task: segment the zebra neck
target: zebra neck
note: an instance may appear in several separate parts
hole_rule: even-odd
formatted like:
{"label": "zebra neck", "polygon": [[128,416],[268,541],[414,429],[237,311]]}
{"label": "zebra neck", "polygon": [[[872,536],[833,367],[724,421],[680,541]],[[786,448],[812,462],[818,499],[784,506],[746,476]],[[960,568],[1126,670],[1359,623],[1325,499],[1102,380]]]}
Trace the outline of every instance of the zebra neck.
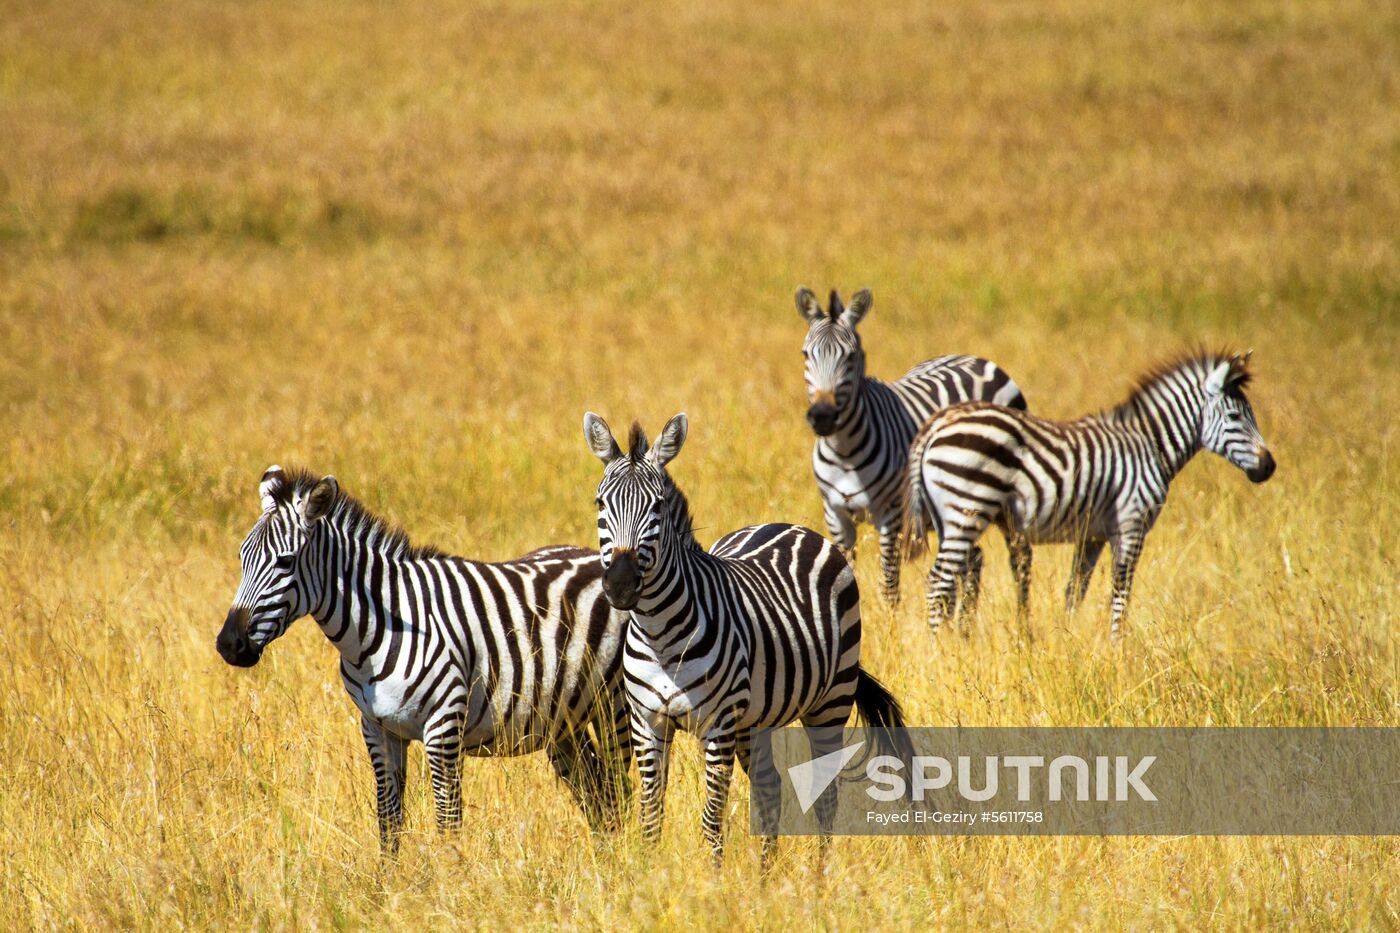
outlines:
{"label": "zebra neck", "polygon": [[643,586],[637,606],[633,614],[639,625],[653,640],[663,632],[668,640],[690,630],[698,621],[696,595],[701,591],[696,582],[702,564],[710,559],[694,537],[688,503],[683,493],[673,486],[670,497],[670,515],[658,539],[655,569]]}
{"label": "zebra neck", "polygon": [[1169,478],[1180,472],[1200,448],[1199,436],[1204,402],[1199,386],[1162,382],[1142,390],[1108,413],[1109,420],[1134,430],[1143,435],[1157,452]]}
{"label": "zebra neck", "polygon": [[660,561],[656,569],[644,585],[633,614],[637,629],[656,649],[658,656],[680,661],[690,646],[708,641],[703,636],[708,627],[701,597],[704,589],[700,565],[709,558],[698,546],[677,548],[668,543],[668,547],[659,553]]}
{"label": "zebra neck", "polygon": [[347,527],[336,521],[337,516],[328,516],[321,530],[321,562],[323,570],[321,597],[311,615],[341,653],[344,668],[366,675],[377,670],[377,654],[396,652],[404,637],[418,630],[412,625],[413,605],[403,598],[412,564],[421,562],[408,557],[403,542],[377,528]]}
{"label": "zebra neck", "polygon": [[850,405],[842,411],[831,434],[824,437],[818,437],[817,442],[829,455],[829,460],[844,460],[860,453],[869,442],[871,414],[876,394],[883,390],[888,391],[887,387],[878,380],[871,377],[862,377]]}

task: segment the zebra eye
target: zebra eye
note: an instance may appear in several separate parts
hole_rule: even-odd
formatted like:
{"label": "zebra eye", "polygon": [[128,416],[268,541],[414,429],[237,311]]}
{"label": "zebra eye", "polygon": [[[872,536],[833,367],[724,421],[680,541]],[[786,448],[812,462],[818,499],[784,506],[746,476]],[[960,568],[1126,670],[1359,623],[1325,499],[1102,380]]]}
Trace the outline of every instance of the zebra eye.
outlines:
{"label": "zebra eye", "polygon": [[285,554],[278,557],[275,561],[276,568],[282,570],[288,570],[292,568],[294,561],[294,555],[290,554]]}
{"label": "zebra eye", "polygon": [[1226,419],[1231,422],[1238,422],[1242,420],[1242,416],[1240,412],[1232,410],[1226,412]]}

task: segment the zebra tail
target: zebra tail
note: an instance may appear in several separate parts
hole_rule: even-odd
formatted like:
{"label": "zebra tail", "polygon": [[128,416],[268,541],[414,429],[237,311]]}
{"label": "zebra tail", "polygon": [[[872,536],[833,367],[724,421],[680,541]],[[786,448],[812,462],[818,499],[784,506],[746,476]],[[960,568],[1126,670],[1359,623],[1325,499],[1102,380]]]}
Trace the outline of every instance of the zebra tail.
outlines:
{"label": "zebra tail", "polygon": [[873,744],[877,746],[882,753],[899,757],[906,761],[911,760],[915,751],[905,731],[906,723],[902,707],[890,692],[872,675],[861,668],[857,674],[854,701],[860,716],[872,733]]}
{"label": "zebra tail", "polygon": [[906,478],[903,487],[903,509],[900,545],[904,561],[920,558],[927,551],[927,538],[933,518],[932,505],[926,497],[921,468],[924,453],[927,447],[930,433],[929,426],[925,426],[911,445],[907,466]]}
{"label": "zebra tail", "polygon": [[[912,764],[916,752],[907,732],[902,707],[889,691],[874,677],[862,668],[858,670],[855,697],[855,704],[860,716],[871,731],[873,748],[883,754],[897,757],[908,766]],[[914,797],[913,782],[906,783],[905,799],[913,806],[922,806]]]}

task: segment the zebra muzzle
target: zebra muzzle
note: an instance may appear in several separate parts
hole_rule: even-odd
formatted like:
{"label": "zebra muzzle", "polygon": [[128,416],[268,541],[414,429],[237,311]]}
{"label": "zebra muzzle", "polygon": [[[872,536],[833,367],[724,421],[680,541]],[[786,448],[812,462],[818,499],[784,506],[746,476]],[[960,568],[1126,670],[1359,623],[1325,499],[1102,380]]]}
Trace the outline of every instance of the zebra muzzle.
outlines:
{"label": "zebra muzzle", "polygon": [[831,434],[835,427],[837,412],[835,405],[824,401],[817,401],[810,406],[805,417],[815,433],[820,436],[826,436]]}
{"label": "zebra muzzle", "polygon": [[1276,468],[1276,464],[1271,452],[1263,449],[1259,454],[1257,466],[1245,472],[1247,477],[1252,482],[1258,484],[1266,481],[1272,476]]}
{"label": "zebra muzzle", "polygon": [[249,614],[247,609],[235,608],[230,610],[223,626],[216,640],[216,648],[225,662],[233,666],[250,667],[256,664],[260,658],[261,649],[253,644],[248,634]]}
{"label": "zebra muzzle", "polygon": [[641,568],[634,552],[615,552],[611,562],[604,572],[602,580],[602,587],[605,596],[613,607],[622,610],[630,610],[636,606],[639,598],[642,576]]}

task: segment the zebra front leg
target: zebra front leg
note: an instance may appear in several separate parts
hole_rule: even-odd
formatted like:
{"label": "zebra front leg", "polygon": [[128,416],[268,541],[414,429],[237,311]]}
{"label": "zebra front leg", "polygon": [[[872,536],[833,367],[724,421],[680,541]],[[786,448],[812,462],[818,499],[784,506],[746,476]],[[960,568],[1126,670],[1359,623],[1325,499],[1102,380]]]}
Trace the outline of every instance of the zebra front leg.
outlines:
{"label": "zebra front leg", "polygon": [[848,511],[837,507],[823,499],[824,516],[831,538],[853,569],[856,559],[856,528],[853,515]]}
{"label": "zebra front leg", "polygon": [[1071,579],[1065,588],[1065,605],[1067,613],[1073,613],[1084,600],[1094,569],[1107,541],[1101,540],[1084,540],[1076,542]]}
{"label": "zebra front leg", "polygon": [[632,786],[629,774],[632,757],[628,704],[620,696],[599,702],[592,724],[598,736],[597,746],[601,761],[601,804],[603,811],[603,830],[610,831],[620,829],[626,817],[627,808],[632,796]]}
{"label": "zebra front leg", "polygon": [[772,759],[771,731],[764,729],[736,738],[736,755],[742,768],[749,777],[752,805],[761,842],[761,871],[766,873],[770,870],[776,850],[777,838],[776,833],[781,814],[781,789],[780,778]]}
{"label": "zebra front leg", "polygon": [[634,710],[632,717],[632,727],[634,752],[638,765],[641,786],[640,803],[640,820],[642,839],[649,844],[655,844],[660,836],[664,813],[664,797],[667,778],[671,733],[668,727],[655,728]]}
{"label": "zebra front leg", "polygon": [[563,732],[547,747],[547,755],[556,774],[570,790],[589,823],[591,831],[597,832],[606,827],[609,811],[615,804],[608,799],[603,760],[593,739],[586,731]]}
{"label": "zebra front leg", "polygon": [[902,516],[896,515],[885,519],[878,524],[880,561],[882,577],[881,594],[884,602],[892,608],[897,607],[900,601],[901,549],[900,539],[902,524]]}
{"label": "zebra front leg", "polygon": [[403,824],[402,795],[405,782],[407,741],[384,731],[380,725],[362,716],[362,731],[375,776],[377,817],[382,854],[390,856],[397,854]]}
{"label": "zebra front leg", "polygon": [[428,724],[423,739],[432,782],[437,824],[440,831],[454,832],[460,829],[462,822],[461,749],[461,720],[455,716],[449,716]]}
{"label": "zebra front leg", "polygon": [[1142,534],[1126,533],[1112,539],[1112,545],[1114,562],[1113,571],[1110,638],[1112,642],[1118,642],[1123,634],[1123,622],[1127,612],[1135,567],[1139,559],[1143,542]]}
{"label": "zebra front leg", "polygon": [[711,850],[714,867],[718,869],[722,866],[724,845],[724,812],[727,802],[735,755],[735,734],[731,725],[727,724],[706,736],[704,744],[705,764],[706,798],[702,819],[703,835]]}

